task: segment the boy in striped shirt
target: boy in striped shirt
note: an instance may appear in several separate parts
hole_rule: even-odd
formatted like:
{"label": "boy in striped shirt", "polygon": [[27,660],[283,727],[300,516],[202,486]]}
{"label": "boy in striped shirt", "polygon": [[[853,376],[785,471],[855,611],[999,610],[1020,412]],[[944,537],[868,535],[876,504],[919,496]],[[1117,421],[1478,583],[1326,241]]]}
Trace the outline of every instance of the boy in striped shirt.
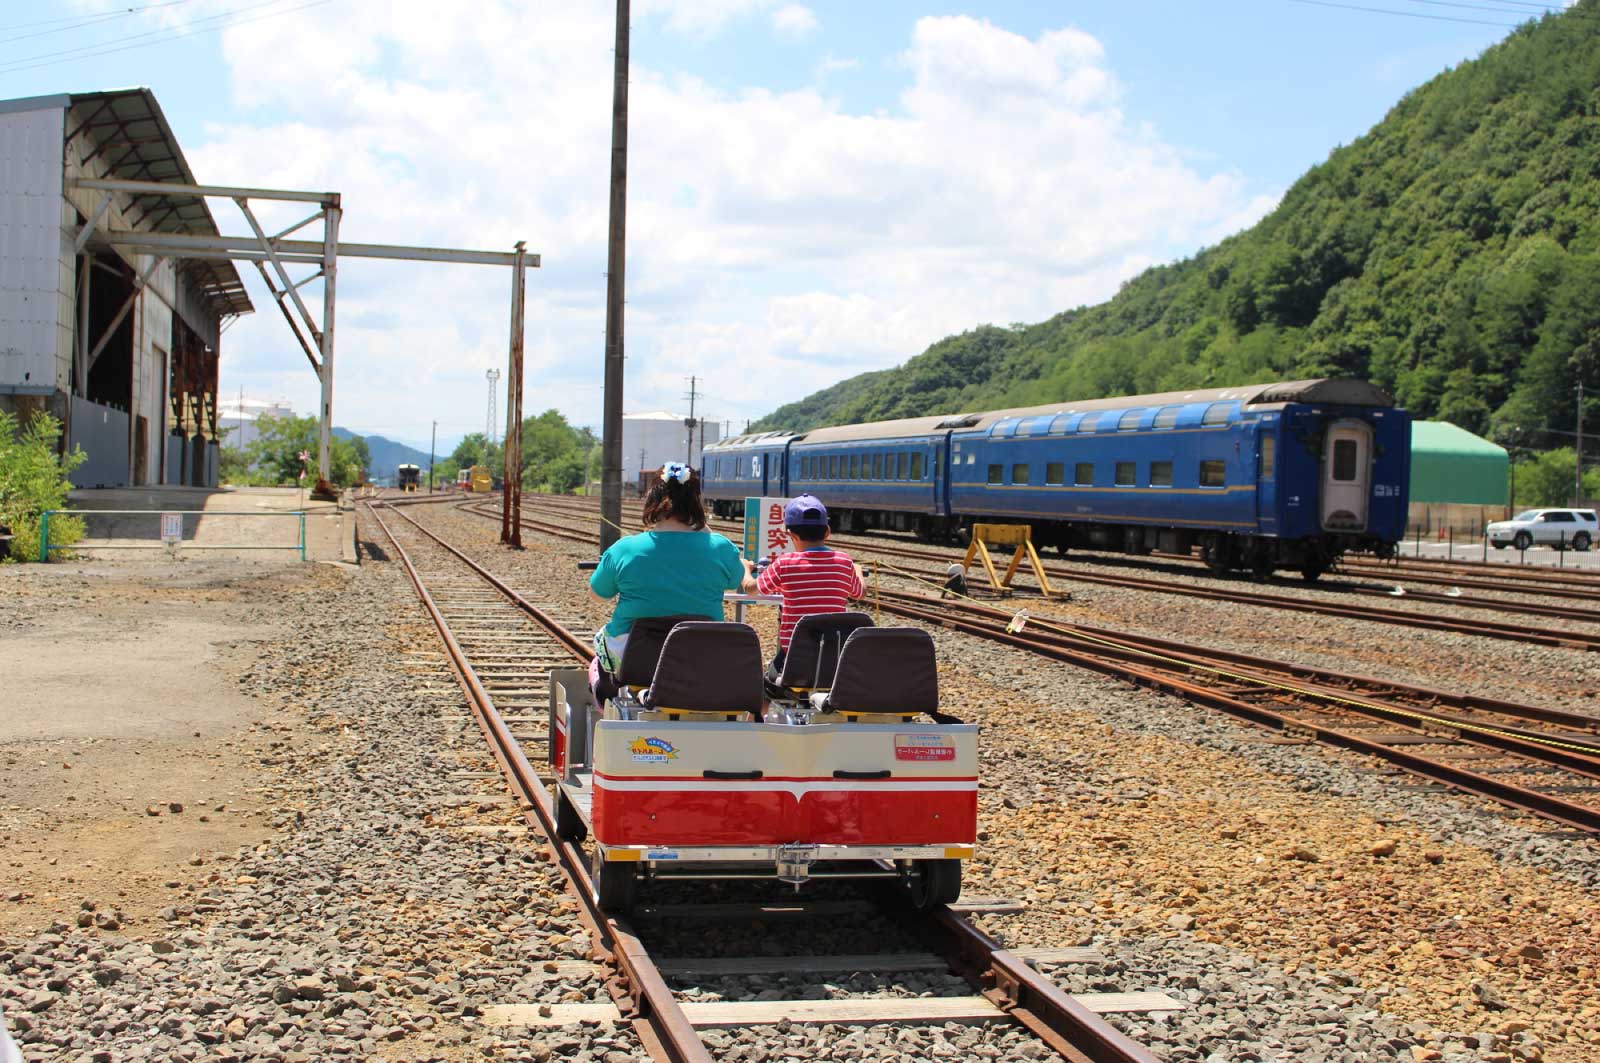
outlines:
{"label": "boy in striped shirt", "polygon": [[780,674],[795,627],[803,616],[846,611],[848,599],[861,597],[865,591],[861,569],[845,554],[826,545],[830,532],[826,509],[817,497],[803,494],[791,500],[784,508],[784,522],[793,550],[778,556],[757,573],[755,564],[745,559],[746,576],[740,588],[746,593],[781,594],[783,600],[778,649],[772,663],[773,674]]}

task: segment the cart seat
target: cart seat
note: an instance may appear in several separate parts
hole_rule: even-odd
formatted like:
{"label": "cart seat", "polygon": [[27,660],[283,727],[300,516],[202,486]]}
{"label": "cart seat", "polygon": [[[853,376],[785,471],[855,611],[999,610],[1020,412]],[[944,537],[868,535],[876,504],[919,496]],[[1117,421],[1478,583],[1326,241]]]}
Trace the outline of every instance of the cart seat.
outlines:
{"label": "cart seat", "polygon": [[773,694],[778,697],[804,695],[816,690],[825,690],[832,686],[840,652],[845,642],[855,630],[873,627],[873,620],[864,612],[842,612],[806,615],[799,620],[793,632],[781,672],[773,681]]}
{"label": "cart seat", "polygon": [[733,719],[752,718],[760,713],[763,700],[761,649],[756,630],[745,624],[696,620],[680,623],[669,631],[661,649],[650,686],[641,694],[640,701],[649,712],[645,719]]}
{"label": "cart seat", "polygon": [[602,669],[600,682],[595,691],[597,701],[603,703],[626,693],[635,700],[639,692],[650,684],[667,635],[678,623],[707,620],[703,615],[679,614],[670,616],[638,618],[631,626],[618,668],[614,674]]}
{"label": "cart seat", "polygon": [[935,715],[939,708],[935,649],[931,636],[921,629],[905,627],[887,628],[870,627],[853,631],[844,644],[830,691],[811,694],[813,706],[823,713],[839,713],[852,722],[892,722],[910,719],[920,714]]}

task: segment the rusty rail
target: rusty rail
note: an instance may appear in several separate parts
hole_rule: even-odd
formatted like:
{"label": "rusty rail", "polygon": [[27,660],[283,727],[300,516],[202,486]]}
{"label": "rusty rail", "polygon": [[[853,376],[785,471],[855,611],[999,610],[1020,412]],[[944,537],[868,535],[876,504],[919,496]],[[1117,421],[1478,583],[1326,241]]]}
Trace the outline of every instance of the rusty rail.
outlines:
{"label": "rusty rail", "polygon": [[[527,821],[542,832],[584,905],[583,918],[623,976],[623,986],[611,990],[625,1015],[637,1009],[636,1030],[650,1053],[680,1063],[711,1063],[703,1044],[630,926],[599,910],[580,848],[557,837],[550,796],[500,716],[405,549],[371,503],[367,509],[385,531],[443,639],[452,666],[507,781],[519,799]],[[921,915],[896,910],[987,999],[1072,1063],[1158,1063],[1154,1056],[961,917],[943,908]],[[394,513],[465,564],[583,660],[590,652],[582,641],[465,554],[404,513]]]}
{"label": "rusty rail", "polygon": [[[712,1058],[635,935],[624,925],[614,921],[601,910],[580,849],[558,837],[550,795],[499,714],[404,547],[372,504],[368,510],[389,538],[444,643],[452,667],[507,782],[522,805],[524,818],[544,834],[581,902],[584,920],[625,978],[631,1009],[640,1012],[635,1022],[645,1043],[659,1048],[665,1058],[677,1063],[713,1063]],[[505,593],[509,588],[403,513],[395,512],[463,561]],[[565,646],[581,645],[581,639],[534,611]]]}

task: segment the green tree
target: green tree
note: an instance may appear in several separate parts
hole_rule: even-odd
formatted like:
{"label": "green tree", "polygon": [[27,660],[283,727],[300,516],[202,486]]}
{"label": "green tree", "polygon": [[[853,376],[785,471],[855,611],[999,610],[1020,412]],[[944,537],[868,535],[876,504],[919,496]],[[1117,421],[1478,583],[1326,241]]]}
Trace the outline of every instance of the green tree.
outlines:
{"label": "green tree", "polygon": [[497,478],[503,477],[504,465],[503,448],[501,444],[489,441],[484,433],[471,433],[463,438],[452,452],[450,458],[458,468],[468,468],[480,464],[488,466],[493,476]]}
{"label": "green tree", "polygon": [[[1573,448],[1559,448],[1539,453],[1518,462],[1515,467],[1515,489],[1514,504],[1516,508],[1562,506],[1569,504],[1575,486],[1576,456]],[[1584,498],[1600,498],[1600,468],[1585,469],[1584,482]]]}
{"label": "green tree", "polygon": [[[282,418],[263,416],[256,421],[257,437],[246,447],[246,455],[260,482],[275,485],[294,485],[300,483],[299,474],[304,467],[308,487],[317,476],[318,421],[312,416]],[[365,442],[358,437],[347,439],[335,437],[330,440],[330,476],[335,484],[342,487],[357,484],[370,461]],[[309,456],[305,463],[298,457],[302,451]]]}
{"label": "green tree", "polygon": [[[0,523],[11,530],[9,554],[12,560],[35,560],[39,559],[41,518],[44,511],[62,508],[67,500],[70,472],[87,459],[79,447],[64,455],[57,455],[57,443],[61,435],[61,423],[46,413],[37,413],[24,425],[19,425],[17,416],[0,410]],[[52,545],[69,545],[82,539],[84,528],[81,518],[60,515],[50,518],[50,538]]]}

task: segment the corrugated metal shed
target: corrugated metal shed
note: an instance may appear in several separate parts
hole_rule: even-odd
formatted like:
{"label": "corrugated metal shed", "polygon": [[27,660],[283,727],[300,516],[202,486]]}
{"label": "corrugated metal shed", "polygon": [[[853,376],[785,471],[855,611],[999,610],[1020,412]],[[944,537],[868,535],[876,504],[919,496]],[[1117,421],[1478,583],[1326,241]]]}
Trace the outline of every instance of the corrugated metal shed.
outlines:
{"label": "corrugated metal shed", "polygon": [[1448,422],[1413,421],[1412,426],[1412,444],[1410,498],[1411,503],[1442,503],[1476,505],[1503,505],[1507,499],[1509,459],[1506,449]]}

